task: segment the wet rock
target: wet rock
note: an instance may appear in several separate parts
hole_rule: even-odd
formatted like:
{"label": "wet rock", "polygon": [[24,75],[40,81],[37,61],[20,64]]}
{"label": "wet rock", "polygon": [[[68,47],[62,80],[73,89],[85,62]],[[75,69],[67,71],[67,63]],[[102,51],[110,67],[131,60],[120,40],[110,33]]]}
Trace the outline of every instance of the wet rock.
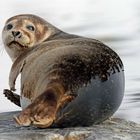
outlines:
{"label": "wet rock", "polygon": [[108,120],[103,123],[99,125],[94,125],[90,127],[84,127],[66,128],[60,129],[58,128],[40,129],[32,127],[22,127],[16,126],[12,118],[14,114],[15,115],[19,112],[9,112],[7,113],[1,113],[0,116],[0,140],[47,140],[140,140],[140,124],[136,124],[136,123],[124,120],[123,119],[113,118],[110,120]]}

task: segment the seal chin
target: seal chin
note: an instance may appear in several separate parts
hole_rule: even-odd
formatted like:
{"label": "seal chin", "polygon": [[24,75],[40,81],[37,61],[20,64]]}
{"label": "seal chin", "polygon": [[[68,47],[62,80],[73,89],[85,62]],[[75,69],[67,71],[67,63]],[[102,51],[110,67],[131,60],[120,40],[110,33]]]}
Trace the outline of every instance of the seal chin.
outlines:
{"label": "seal chin", "polygon": [[22,44],[17,41],[10,41],[12,42],[8,43],[7,47],[8,45],[10,49],[12,47],[15,46],[19,48],[28,48],[28,46]]}

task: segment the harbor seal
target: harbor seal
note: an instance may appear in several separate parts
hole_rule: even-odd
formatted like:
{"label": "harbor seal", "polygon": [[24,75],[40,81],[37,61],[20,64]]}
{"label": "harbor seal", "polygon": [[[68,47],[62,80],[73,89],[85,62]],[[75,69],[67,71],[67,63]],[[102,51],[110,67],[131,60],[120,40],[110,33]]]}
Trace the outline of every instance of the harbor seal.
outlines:
{"label": "harbor seal", "polygon": [[[19,125],[26,126],[32,125],[40,128],[55,127],[82,126],[87,126],[99,123],[105,120],[113,115],[120,105],[122,101],[124,93],[124,69],[123,64],[119,56],[111,49],[100,41],[80,36],[69,34],[60,30],[43,19],[35,15],[26,14],[24,15],[18,15],[8,19],[2,33],[3,40],[6,50],[13,62],[9,77],[9,82],[10,90],[4,90],[4,93],[7,98],[23,109],[19,115],[13,118]],[[14,93],[16,80],[19,74],[21,74],[21,97]]]}

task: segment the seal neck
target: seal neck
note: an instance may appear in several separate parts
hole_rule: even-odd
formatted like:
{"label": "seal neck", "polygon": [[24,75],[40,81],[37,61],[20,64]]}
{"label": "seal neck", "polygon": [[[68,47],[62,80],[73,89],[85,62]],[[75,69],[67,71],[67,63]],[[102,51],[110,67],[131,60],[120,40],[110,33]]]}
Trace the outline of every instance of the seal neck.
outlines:
{"label": "seal neck", "polygon": [[53,40],[66,39],[78,38],[79,36],[71,34],[69,34],[60,30],[59,30],[54,34],[53,34],[48,38],[43,41],[44,42]]}

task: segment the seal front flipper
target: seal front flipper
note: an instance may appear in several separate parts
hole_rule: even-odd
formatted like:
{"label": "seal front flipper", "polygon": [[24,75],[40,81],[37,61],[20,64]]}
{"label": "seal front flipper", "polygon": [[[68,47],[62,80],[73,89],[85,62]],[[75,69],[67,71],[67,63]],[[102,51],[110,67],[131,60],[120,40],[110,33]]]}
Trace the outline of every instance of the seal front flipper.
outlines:
{"label": "seal front flipper", "polygon": [[25,60],[18,62],[20,60],[17,59],[12,66],[9,77],[9,82],[10,90],[15,91],[16,90],[15,87],[15,82],[17,78],[20,73],[21,71],[22,73],[22,70],[25,64]]}
{"label": "seal front flipper", "polygon": [[20,100],[20,96],[7,89],[4,89],[3,93],[5,96],[5,98],[6,96],[8,100],[9,100],[16,105],[20,107],[21,107]]}

